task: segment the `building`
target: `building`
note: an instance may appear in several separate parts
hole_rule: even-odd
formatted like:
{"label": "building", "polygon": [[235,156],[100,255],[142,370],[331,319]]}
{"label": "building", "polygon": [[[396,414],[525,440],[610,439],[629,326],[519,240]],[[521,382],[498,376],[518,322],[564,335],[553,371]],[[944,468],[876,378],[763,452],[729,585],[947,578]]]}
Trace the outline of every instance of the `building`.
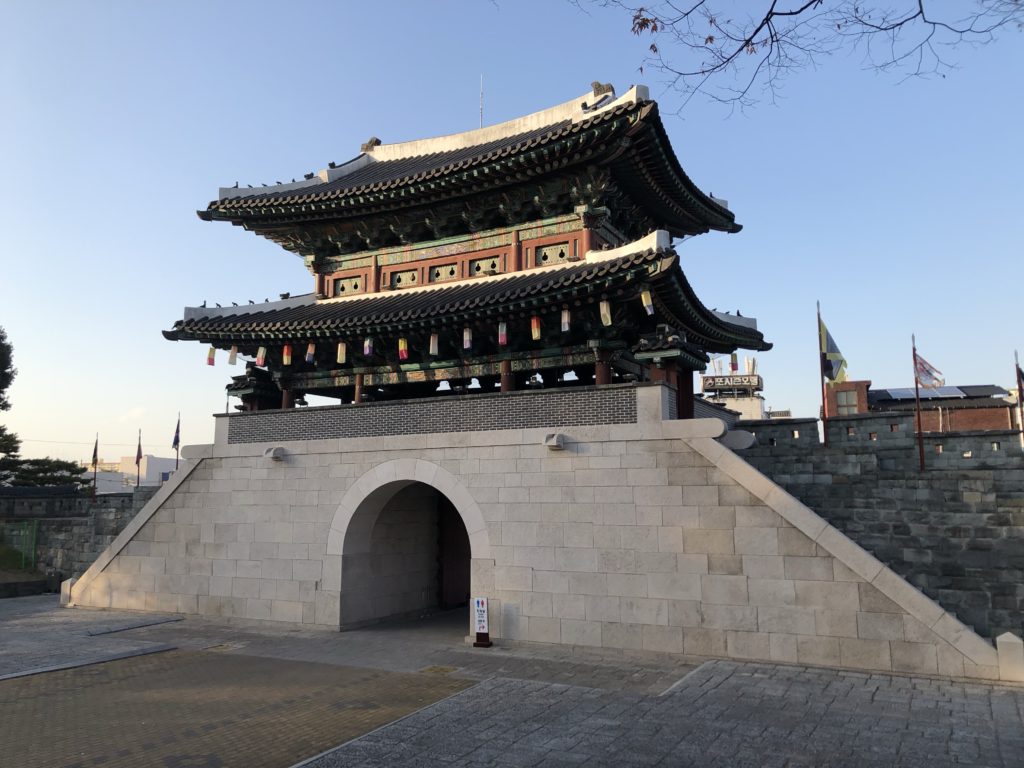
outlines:
{"label": "building", "polygon": [[[214,444],[183,449],[184,464],[77,583],[65,583],[64,600],[79,605],[231,616],[346,628],[482,600],[489,635],[501,639],[977,677],[1012,677],[1015,645],[999,651],[729,450],[746,439],[718,418],[694,418],[693,376],[713,355],[770,348],[760,331],[709,311],[687,280],[672,241],[711,231],[739,232],[733,212],[690,181],[671,148],[656,105],[641,86],[620,96],[597,82],[580,98],[508,123],[441,138],[391,145],[370,138],[356,158],[283,186],[222,190],[200,217],[248,228],[301,257],[310,269],[314,291],[270,304],[216,309],[191,307],[165,336],[212,345],[212,354],[256,357],[230,385],[244,410],[216,416]],[[309,392],[338,399],[338,405],[294,408]],[[874,630],[898,624],[899,640]]]}
{"label": "building", "polygon": [[[96,493],[118,493],[135,486],[137,481],[142,486],[157,486],[164,482],[175,469],[177,461],[173,458],[157,457],[145,454],[137,467],[134,456],[123,456],[117,461],[99,461],[96,470]],[[90,460],[81,460],[80,465],[92,472],[93,466]]]}
{"label": "building", "polygon": [[[1017,411],[1008,391],[996,385],[966,385],[919,389],[923,432],[952,432],[1019,429]],[[890,412],[915,411],[915,388],[872,389],[870,381],[861,380],[830,384],[827,388],[828,416],[848,416],[873,412]]]}

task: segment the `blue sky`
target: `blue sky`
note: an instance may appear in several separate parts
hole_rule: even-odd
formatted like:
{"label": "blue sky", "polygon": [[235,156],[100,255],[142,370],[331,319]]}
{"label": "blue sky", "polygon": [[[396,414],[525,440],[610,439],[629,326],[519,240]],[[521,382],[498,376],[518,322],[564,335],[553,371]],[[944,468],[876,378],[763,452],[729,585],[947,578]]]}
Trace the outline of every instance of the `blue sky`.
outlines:
{"label": "blue sky", "polygon": [[213,413],[225,410],[224,383],[242,367],[205,366],[205,347],[161,338],[188,304],[255,300],[311,290],[312,283],[299,258],[241,229],[196,218],[221,186],[287,180],[352,157],[372,134],[389,143],[476,128],[480,74],[485,78],[485,123],[500,122],[586,93],[592,80],[612,82],[620,92],[643,81],[662,105],[669,134],[682,165],[701,188],[728,199],[744,229],[739,235],[709,234],[682,244],[682,266],[708,306],[755,316],[776,349],[759,357],[769,405],[812,416],[818,408],[815,299],[854,376],[881,386],[911,386],[910,335],[950,384],[1012,383],[1012,349],[1020,346],[1021,245],[1018,232],[1024,160],[1019,139],[1024,103],[1017,95],[1024,67],[1020,33],[1008,32],[995,45],[956,52],[961,68],[944,79],[907,81],[865,70],[858,54],[835,56],[789,80],[780,100],[738,115],[698,100],[674,118],[680,98],[638,70],[645,44],[630,35],[628,19],[607,10],[585,14],[557,0],[480,2],[276,3],[266,2],[25,2],[0,4],[0,91],[5,117],[0,123],[0,321],[14,345],[18,377],[10,392],[13,407],[0,420],[24,439],[23,454],[88,459],[97,430],[105,458],[132,454],[139,427],[146,452],[167,456],[179,410],[184,444],[212,441]]}

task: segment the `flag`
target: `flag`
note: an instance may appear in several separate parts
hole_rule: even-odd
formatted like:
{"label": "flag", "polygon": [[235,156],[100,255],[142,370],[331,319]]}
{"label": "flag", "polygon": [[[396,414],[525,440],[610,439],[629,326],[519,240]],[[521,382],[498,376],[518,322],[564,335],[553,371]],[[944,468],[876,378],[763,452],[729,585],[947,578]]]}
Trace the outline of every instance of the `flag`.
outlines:
{"label": "flag", "polygon": [[364,357],[371,357],[373,354],[373,350],[374,346],[372,337],[365,337],[363,343],[363,353]]}
{"label": "flag", "polygon": [[140,466],[143,455],[142,451],[141,438],[141,431],[140,429],[139,434],[137,452],[135,462],[138,468]]}
{"label": "flag", "polygon": [[255,362],[256,366],[261,367],[265,366],[266,351],[267,353],[266,347],[260,346],[258,349],[256,358]]}
{"label": "flag", "polygon": [[398,340],[398,351],[399,359],[403,361],[408,360],[409,356],[408,347],[408,340],[401,336]]}
{"label": "flag", "polygon": [[498,323],[498,342],[499,346],[506,346],[508,342],[507,335],[507,323],[503,321]]}
{"label": "flag", "polygon": [[920,386],[927,388],[936,388],[944,386],[945,383],[941,373],[923,358],[917,354],[915,349],[914,357],[915,365],[915,376]]}
{"label": "flag", "polygon": [[347,346],[346,342],[338,342],[337,347],[336,359],[338,364],[345,364],[347,357]]}
{"label": "flag", "polygon": [[305,362],[308,364],[313,364],[315,360],[315,343],[308,343],[305,358]]}
{"label": "flag", "polygon": [[231,346],[229,353],[228,362],[229,365],[237,365],[237,360],[238,346]]}
{"label": "flag", "polygon": [[541,321],[540,317],[535,315],[531,317],[531,335],[533,340],[536,341],[541,339]]}
{"label": "flag", "polygon": [[738,373],[738,356],[736,352],[732,352],[730,358],[730,373]]}
{"label": "flag", "polygon": [[215,366],[215,357],[216,349],[211,346],[208,352],[207,359],[207,365],[211,366]]}
{"label": "flag", "polygon": [[291,344],[284,344],[282,351],[282,364],[287,366],[292,364],[292,353]]}
{"label": "flag", "polygon": [[472,329],[466,325],[463,332],[463,349],[468,350],[472,349]]}
{"label": "flag", "polygon": [[601,300],[599,305],[601,322],[606,327],[612,325],[612,316],[610,302],[606,300]]}
{"label": "flag", "polygon": [[[94,448],[92,456],[92,466],[95,470],[98,465],[98,434],[94,444]],[[1019,374],[1019,367],[1018,372]]]}
{"label": "flag", "polygon": [[561,312],[561,331],[564,333],[568,333],[570,330],[570,325],[571,319],[570,310],[567,308],[563,308]]}
{"label": "flag", "polygon": [[439,353],[439,337],[437,333],[431,333],[429,341],[429,354],[436,357]]}
{"label": "flag", "polygon": [[180,416],[179,414],[173,438],[171,447],[176,450],[180,447]]}
{"label": "flag", "polygon": [[846,361],[819,315],[819,345],[821,357],[821,368],[825,378],[837,384],[847,380],[846,368]]}

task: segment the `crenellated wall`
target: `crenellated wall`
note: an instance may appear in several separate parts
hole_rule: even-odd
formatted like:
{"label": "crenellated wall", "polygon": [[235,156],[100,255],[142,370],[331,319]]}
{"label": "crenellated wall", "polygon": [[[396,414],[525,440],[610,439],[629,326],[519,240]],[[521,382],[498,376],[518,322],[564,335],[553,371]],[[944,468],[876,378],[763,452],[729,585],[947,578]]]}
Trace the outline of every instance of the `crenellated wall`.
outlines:
{"label": "crenellated wall", "polygon": [[1019,432],[1002,431],[925,434],[925,472],[921,472],[912,414],[888,413],[829,419],[829,447],[819,444],[816,420],[742,422],[739,426],[756,434],[758,446],[740,452],[743,457],[851,538],[985,637],[1024,630],[1024,465]]}

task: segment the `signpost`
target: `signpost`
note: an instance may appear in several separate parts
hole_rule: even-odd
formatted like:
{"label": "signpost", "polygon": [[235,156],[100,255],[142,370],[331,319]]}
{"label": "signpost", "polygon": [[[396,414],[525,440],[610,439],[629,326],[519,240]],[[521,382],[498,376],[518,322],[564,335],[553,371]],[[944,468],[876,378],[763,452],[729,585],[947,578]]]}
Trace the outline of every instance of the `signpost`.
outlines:
{"label": "signpost", "polygon": [[492,643],[489,638],[488,609],[487,598],[473,598],[473,612],[474,630],[476,635],[476,639],[472,646],[476,647],[491,647]]}

